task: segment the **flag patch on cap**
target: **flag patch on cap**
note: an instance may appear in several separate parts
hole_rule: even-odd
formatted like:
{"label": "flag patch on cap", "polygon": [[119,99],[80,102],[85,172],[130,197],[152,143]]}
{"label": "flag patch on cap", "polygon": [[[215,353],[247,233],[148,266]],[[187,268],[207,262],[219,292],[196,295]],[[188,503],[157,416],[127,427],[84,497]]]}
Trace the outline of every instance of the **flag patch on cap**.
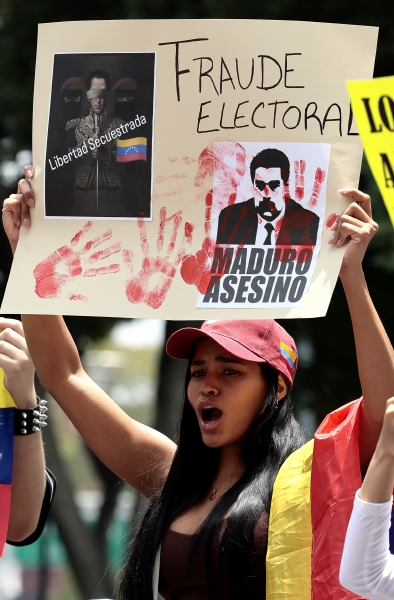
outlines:
{"label": "flag patch on cap", "polygon": [[293,369],[297,358],[297,356],[292,349],[283,342],[281,340],[280,345],[280,358],[285,362]]}

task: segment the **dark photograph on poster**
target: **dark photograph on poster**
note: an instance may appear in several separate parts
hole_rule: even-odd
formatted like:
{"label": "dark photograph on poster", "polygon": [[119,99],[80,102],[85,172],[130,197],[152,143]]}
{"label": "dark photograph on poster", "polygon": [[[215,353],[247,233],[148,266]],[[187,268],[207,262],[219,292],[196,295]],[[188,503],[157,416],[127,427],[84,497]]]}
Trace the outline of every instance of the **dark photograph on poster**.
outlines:
{"label": "dark photograph on poster", "polygon": [[45,218],[57,218],[136,219],[140,217],[151,220],[153,123],[154,119],[155,53],[72,53],[54,55],[50,111],[49,116],[45,168]]}

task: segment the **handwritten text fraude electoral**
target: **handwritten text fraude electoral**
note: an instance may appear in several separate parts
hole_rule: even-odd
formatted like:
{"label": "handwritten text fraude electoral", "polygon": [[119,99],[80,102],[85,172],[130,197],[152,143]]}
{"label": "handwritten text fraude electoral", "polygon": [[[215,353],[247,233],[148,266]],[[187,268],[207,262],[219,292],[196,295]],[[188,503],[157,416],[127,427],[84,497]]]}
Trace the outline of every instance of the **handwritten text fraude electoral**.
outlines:
{"label": "handwritten text fraude electoral", "polygon": [[[305,89],[302,79],[302,52],[286,52],[279,55],[261,54],[250,58],[249,65],[235,57],[221,57],[215,60],[206,54],[203,49],[209,37],[184,40],[162,42],[158,46],[171,46],[175,56],[175,90],[177,101],[181,103],[183,85],[189,88],[194,82],[196,92],[207,99],[201,102],[196,117],[196,129],[199,134],[253,127],[260,129],[308,130],[313,128],[322,135],[327,131],[342,135],[358,135],[351,131],[352,117],[349,105],[343,106],[338,102],[329,103],[320,107],[314,99],[299,106],[286,99],[285,93],[290,89]],[[261,101],[257,102],[246,99],[237,103],[231,102],[231,92],[247,92],[254,88],[261,90]],[[195,48],[195,58],[185,60],[183,51],[186,44]],[[275,90],[281,97],[265,99],[271,90]],[[225,95],[226,101],[217,100]]]}

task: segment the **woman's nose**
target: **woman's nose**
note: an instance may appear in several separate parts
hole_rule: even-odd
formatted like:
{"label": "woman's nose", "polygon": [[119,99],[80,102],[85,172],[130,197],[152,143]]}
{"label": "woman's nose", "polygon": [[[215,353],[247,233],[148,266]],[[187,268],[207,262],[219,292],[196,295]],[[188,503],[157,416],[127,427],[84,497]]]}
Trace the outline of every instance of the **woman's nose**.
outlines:
{"label": "woman's nose", "polygon": [[218,391],[218,388],[215,382],[212,377],[210,377],[206,376],[201,384],[200,391],[203,395],[217,395]]}

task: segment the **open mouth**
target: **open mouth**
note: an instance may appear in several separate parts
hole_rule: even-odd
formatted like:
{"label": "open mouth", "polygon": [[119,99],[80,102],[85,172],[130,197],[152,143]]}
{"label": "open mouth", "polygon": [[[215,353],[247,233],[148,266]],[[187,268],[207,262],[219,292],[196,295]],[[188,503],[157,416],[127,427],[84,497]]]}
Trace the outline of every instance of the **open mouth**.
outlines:
{"label": "open mouth", "polygon": [[217,425],[221,418],[223,414],[221,410],[214,406],[210,405],[205,405],[201,410],[201,415],[202,427],[205,429],[212,429]]}

